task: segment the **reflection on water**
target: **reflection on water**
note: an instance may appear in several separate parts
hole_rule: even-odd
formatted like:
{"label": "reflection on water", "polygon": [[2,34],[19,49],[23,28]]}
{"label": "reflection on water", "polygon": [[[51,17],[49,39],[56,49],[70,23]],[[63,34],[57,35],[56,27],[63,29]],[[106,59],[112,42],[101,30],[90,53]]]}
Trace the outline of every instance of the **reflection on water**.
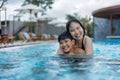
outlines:
{"label": "reflection on water", "polygon": [[[34,67],[31,68],[31,74],[26,76],[23,78],[21,79],[23,80],[28,79],[28,80],[32,79],[30,80],[35,79],[35,80],[39,79],[48,80],[52,80],[57,78],[59,80],[67,79],[70,80],[70,76],[73,79],[77,79],[79,77],[80,78],[81,76],[79,75],[83,75],[84,72],[84,75],[87,71],[88,73],[88,68],[89,68],[91,64],[87,64],[90,62],[87,60],[85,62],[85,58],[82,63],[82,59],[78,57],[78,59],[75,55],[73,59],[71,56],[71,58],[67,56],[66,57],[64,56],[65,57],[58,56],[60,57],[56,56],[52,56],[48,59],[43,58],[45,59],[43,60],[38,60],[40,61],[36,63],[35,62]],[[48,60],[49,61],[44,61],[44,60]],[[79,76],[77,77],[75,76]],[[87,80],[87,77],[86,78]]]}
{"label": "reflection on water", "polygon": [[[58,49],[58,44],[53,43],[49,43],[30,46],[26,46],[18,48],[15,51],[15,48],[12,48],[0,51],[0,80],[55,80],[53,79],[62,80],[119,80],[120,78],[120,52],[118,46],[120,46],[120,45],[114,44],[113,43],[110,47],[111,44],[108,42],[105,43],[100,43],[94,44],[94,50],[95,54],[93,55],[74,55],[70,56],[64,55],[56,55],[57,47]],[[103,45],[106,44],[107,43],[107,45]]]}
{"label": "reflection on water", "polygon": [[[116,78],[116,80],[119,78],[120,74],[120,60],[118,59],[110,59],[100,58],[96,55],[96,58],[94,58],[95,56],[92,56],[94,57],[89,59],[76,57],[71,58],[69,57],[65,57],[51,56],[48,58],[46,60],[44,56],[44,58],[40,58],[29,60],[30,59],[26,58],[28,60],[25,60],[26,62],[20,60],[18,60],[18,62],[21,61],[21,63],[20,64],[14,63],[15,64],[10,64],[12,62],[9,62],[9,64],[2,64],[0,66],[0,71],[2,74],[0,77],[2,79],[7,79],[24,80],[40,80],[38,79],[45,80],[52,80],[57,78],[58,80],[62,80],[66,79],[68,80],[72,80],[80,78],[80,79],[93,80],[99,80],[99,78],[104,80],[110,78]],[[32,62],[30,61],[35,60]],[[7,72],[10,71],[12,72]]]}

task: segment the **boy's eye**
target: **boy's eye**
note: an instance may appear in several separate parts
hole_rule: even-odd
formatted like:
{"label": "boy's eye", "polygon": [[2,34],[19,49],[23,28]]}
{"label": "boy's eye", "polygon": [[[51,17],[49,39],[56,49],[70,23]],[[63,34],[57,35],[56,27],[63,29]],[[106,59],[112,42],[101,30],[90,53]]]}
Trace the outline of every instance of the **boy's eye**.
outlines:
{"label": "boy's eye", "polygon": [[66,44],[68,41],[69,40],[65,40]]}
{"label": "boy's eye", "polygon": [[65,42],[66,43],[70,40],[68,39],[66,39]]}
{"label": "boy's eye", "polygon": [[61,44],[63,44],[62,40],[60,43]]}

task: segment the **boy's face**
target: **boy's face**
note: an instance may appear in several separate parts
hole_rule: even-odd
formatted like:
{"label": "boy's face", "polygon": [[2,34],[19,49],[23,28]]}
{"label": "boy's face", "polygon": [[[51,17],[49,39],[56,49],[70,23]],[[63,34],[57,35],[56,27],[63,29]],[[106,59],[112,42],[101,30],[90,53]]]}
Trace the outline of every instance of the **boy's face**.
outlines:
{"label": "boy's face", "polygon": [[65,53],[67,53],[71,52],[72,49],[75,42],[73,41],[75,40],[71,40],[67,38],[65,39],[60,41],[60,46],[61,50]]}

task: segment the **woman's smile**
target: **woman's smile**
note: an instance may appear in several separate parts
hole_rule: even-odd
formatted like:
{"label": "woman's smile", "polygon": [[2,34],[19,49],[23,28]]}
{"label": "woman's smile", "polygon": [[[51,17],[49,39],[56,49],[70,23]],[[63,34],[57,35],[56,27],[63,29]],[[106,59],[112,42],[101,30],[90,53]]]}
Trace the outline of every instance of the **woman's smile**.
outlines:
{"label": "woman's smile", "polygon": [[83,30],[79,24],[74,22],[72,22],[70,28],[70,32],[74,39],[78,40],[82,39],[83,34]]}

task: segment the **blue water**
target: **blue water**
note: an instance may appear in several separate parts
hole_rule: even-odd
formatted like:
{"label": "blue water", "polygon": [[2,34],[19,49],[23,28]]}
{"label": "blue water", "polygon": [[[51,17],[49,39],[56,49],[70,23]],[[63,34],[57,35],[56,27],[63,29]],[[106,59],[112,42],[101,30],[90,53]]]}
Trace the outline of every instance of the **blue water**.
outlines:
{"label": "blue water", "polygon": [[56,55],[56,54],[58,47],[58,43],[55,41],[48,42],[44,42],[39,44],[23,46],[0,49],[0,80],[120,80],[120,40],[106,40],[102,41],[93,41],[94,53],[93,58],[89,59],[90,58],[82,58],[81,60],[82,55],[74,56],[60,56]]}

